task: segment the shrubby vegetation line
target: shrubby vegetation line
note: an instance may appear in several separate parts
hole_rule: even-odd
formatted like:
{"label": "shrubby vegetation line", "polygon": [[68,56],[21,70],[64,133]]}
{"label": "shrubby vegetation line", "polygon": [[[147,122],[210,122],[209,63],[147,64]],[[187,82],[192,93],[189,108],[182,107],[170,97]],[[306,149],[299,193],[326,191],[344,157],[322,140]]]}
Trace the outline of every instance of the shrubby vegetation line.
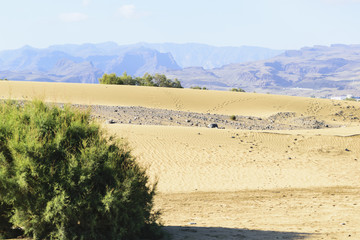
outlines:
{"label": "shrubby vegetation line", "polygon": [[230,90],[230,91],[235,92],[245,92],[245,90],[241,88],[233,88],[231,89]]}
{"label": "shrubby vegetation line", "polygon": [[133,77],[124,72],[122,76],[118,76],[114,73],[109,74],[105,74],[99,79],[99,83],[102,84],[106,84],[127,85],[146,86],[159,87],[182,88],[180,81],[176,79],[174,80],[168,79],[165,75],[161,74],[159,74],[151,75],[147,73],[142,77]]}
{"label": "shrubby vegetation line", "polygon": [[155,192],[155,186],[150,186],[145,170],[138,166],[127,145],[106,134],[98,125],[90,121],[90,112],[82,112],[67,107],[63,109],[47,105],[40,101],[26,102],[23,107],[14,101],[8,101],[0,105],[0,238],[11,237],[14,228],[21,228],[26,236],[36,239],[91,239],[135,239],[144,235],[148,239],[157,239],[162,235],[158,223],[159,212],[153,212],[153,199]]}

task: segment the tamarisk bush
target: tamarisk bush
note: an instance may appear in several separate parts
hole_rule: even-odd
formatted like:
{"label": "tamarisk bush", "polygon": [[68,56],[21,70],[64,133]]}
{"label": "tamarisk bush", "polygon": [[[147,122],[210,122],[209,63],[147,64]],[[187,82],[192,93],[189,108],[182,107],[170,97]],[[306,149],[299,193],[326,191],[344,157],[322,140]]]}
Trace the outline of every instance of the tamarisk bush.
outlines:
{"label": "tamarisk bush", "polygon": [[55,106],[50,106],[40,101],[34,101],[21,105],[13,101],[8,101],[0,104],[0,206],[9,206],[0,210],[0,220],[6,221],[14,228],[21,228],[27,236],[37,239],[91,239],[137,239],[138,237],[157,238],[161,235],[160,227],[157,223],[159,212],[152,211],[155,186],[150,186],[145,170],[139,167],[126,144],[120,142],[113,137],[109,137],[96,123],[91,122],[89,112],[82,112],[66,107],[62,109]]}

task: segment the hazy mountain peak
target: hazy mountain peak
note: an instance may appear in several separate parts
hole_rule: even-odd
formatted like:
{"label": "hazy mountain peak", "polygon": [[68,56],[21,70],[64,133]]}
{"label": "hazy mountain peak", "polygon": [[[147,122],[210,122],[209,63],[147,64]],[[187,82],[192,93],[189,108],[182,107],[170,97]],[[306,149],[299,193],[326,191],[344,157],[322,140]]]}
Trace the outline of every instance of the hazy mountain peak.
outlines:
{"label": "hazy mountain peak", "polygon": [[[115,73],[119,75],[126,71],[131,75],[141,76],[145,73],[162,73],[175,70],[179,71],[183,67],[200,67],[199,71],[211,77],[216,77],[216,75],[206,70],[215,67],[220,67],[229,63],[234,63],[250,61],[272,57],[282,52],[282,51],[256,47],[216,47],[205,44],[195,43],[189,43],[179,44],[175,43],[151,44],[143,42],[127,45],[119,45],[113,42],[74,44],[54,45],[44,49],[38,49],[26,46],[20,49],[0,52],[0,71],[9,79],[16,76],[16,79],[28,80],[51,81],[65,81],[86,82],[86,76],[89,76],[89,82],[95,82],[96,77],[104,73]],[[39,75],[33,75],[35,71]],[[218,84],[222,86],[225,84]]]}

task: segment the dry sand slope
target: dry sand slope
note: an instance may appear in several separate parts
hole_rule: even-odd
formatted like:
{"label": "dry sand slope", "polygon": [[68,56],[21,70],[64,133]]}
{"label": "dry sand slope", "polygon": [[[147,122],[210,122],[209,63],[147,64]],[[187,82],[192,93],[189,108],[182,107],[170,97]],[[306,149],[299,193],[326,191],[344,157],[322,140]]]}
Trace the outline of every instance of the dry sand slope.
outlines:
{"label": "dry sand slope", "polygon": [[213,129],[190,127],[126,125],[122,124],[106,125],[110,132],[128,139],[141,165],[148,167],[151,180],[158,179],[158,187],[159,193],[156,199],[156,207],[163,210],[163,223],[175,239],[360,239],[360,103],[261,94],[138,87],[70,84],[7,82],[0,82],[0,98],[30,99],[36,97],[52,102],[66,102],[82,104],[93,104],[117,106],[137,106],[204,113],[266,117],[281,112],[293,112],[300,116],[313,116],[328,123],[343,126],[339,128],[301,130],[257,131],[227,129]]}

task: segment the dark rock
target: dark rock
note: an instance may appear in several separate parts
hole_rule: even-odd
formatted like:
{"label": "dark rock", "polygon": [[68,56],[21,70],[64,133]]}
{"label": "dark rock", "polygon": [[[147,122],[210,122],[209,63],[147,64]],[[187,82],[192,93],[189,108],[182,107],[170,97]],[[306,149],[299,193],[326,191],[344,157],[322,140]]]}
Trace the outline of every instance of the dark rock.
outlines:
{"label": "dark rock", "polygon": [[111,119],[107,121],[108,124],[112,124],[117,123],[112,119]]}
{"label": "dark rock", "polygon": [[209,124],[208,127],[209,128],[218,128],[218,125],[215,123],[211,123],[213,124]]}

